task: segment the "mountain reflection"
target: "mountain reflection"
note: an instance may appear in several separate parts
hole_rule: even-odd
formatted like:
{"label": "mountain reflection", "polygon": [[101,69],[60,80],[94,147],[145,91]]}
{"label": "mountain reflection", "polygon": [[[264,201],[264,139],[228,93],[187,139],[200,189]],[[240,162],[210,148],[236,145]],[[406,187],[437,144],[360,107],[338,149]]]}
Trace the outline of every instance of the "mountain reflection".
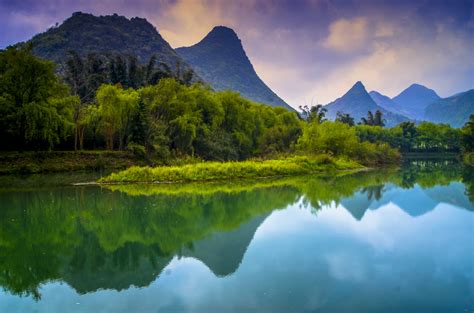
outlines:
{"label": "mountain reflection", "polygon": [[10,293],[40,298],[39,286],[52,280],[66,282],[81,295],[103,289],[125,290],[131,286],[146,287],[160,275],[173,258],[191,257],[201,261],[218,277],[231,275],[237,271],[257,229],[274,210],[282,209],[301,201],[315,213],[332,204],[343,206],[357,220],[362,220],[368,210],[376,210],[389,203],[393,203],[410,216],[417,217],[434,210],[439,203],[445,203],[474,212],[472,171],[454,163],[424,161],[411,163],[400,170],[390,169],[331,176],[286,178],[262,181],[173,185],[136,185],[110,186],[106,188],[90,187],[49,188],[21,190],[4,189],[0,194],[0,285]]}

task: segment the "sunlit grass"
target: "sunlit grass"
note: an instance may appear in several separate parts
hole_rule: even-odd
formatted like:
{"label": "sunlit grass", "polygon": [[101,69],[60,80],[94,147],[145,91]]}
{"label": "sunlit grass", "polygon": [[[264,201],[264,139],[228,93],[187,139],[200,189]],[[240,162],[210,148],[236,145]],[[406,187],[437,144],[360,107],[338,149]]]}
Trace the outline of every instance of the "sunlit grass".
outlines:
{"label": "sunlit grass", "polygon": [[205,162],[180,166],[138,167],[132,167],[126,170],[112,174],[98,181],[102,183],[119,183],[142,182],[176,182],[207,181],[240,178],[255,178],[281,176],[299,175],[322,172],[362,168],[362,166],[356,162],[350,160],[339,158],[334,158],[327,155],[318,155],[316,156],[297,156],[289,158],[274,160],[253,160],[238,162]]}

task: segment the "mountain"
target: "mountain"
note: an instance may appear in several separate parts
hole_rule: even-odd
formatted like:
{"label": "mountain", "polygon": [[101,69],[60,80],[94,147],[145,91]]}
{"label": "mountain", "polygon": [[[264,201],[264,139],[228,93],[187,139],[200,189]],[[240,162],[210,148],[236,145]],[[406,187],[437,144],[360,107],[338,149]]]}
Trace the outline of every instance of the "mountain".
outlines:
{"label": "mountain", "polygon": [[461,127],[469,120],[469,116],[474,113],[474,89],[446,98],[437,100],[427,106],[425,110],[424,119],[430,121],[437,123],[445,123],[449,124],[453,127]]}
{"label": "mountain", "polygon": [[82,55],[90,53],[117,53],[137,56],[140,63],[147,63],[151,56],[156,55],[157,63],[163,62],[173,69],[177,68],[178,62],[183,70],[191,69],[186,63],[161,36],[154,27],[145,19],[136,17],[130,19],[116,14],[108,16],[95,16],[91,14],[76,12],[59,26],[50,28],[46,32],[36,35],[29,41],[33,46],[33,52],[38,56],[62,64],[69,58],[68,51],[75,51]]}
{"label": "mountain", "polygon": [[391,98],[376,91],[370,91],[369,94],[376,104],[387,110],[397,114],[401,114],[402,115],[407,116],[410,114],[404,110],[400,105],[391,99]]}
{"label": "mountain", "polygon": [[375,113],[376,110],[380,110],[383,114],[383,117],[386,121],[386,126],[389,127],[396,125],[404,121],[408,120],[408,118],[398,114],[393,113],[376,104],[372,98],[368,93],[362,83],[358,80],[346,94],[325,106],[328,111],[326,116],[330,119],[334,120],[338,111],[350,114],[355,120],[355,122],[359,122],[361,118],[367,116],[368,111]]}
{"label": "mountain", "polygon": [[222,26],[217,26],[198,43],[192,46],[175,49],[195,70],[203,80],[210,84],[215,90],[219,91],[228,89],[239,92],[244,97],[254,101],[267,104],[273,106],[281,106],[293,110],[287,103],[280,98],[260,79],[245,52],[241,42],[236,33],[230,28]]}
{"label": "mountain", "polygon": [[435,91],[424,86],[417,84],[413,84],[404,90],[398,95],[391,100],[398,104],[400,109],[407,113],[407,116],[412,119],[420,120],[424,118],[425,112],[426,107],[433,102],[440,99],[440,98]]}

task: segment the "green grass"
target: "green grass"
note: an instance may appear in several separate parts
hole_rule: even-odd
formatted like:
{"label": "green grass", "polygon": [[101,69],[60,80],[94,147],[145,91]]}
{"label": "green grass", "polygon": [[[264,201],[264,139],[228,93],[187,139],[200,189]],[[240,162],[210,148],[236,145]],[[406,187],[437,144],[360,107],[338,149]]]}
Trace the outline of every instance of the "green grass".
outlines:
{"label": "green grass", "polygon": [[135,166],[123,171],[112,174],[99,180],[100,183],[135,183],[140,182],[144,183],[159,182],[179,182],[202,181],[222,180],[238,178],[254,178],[297,175],[331,171],[354,169],[362,168],[362,166],[356,162],[350,160],[339,158],[333,158],[327,155],[319,155],[317,156],[295,156],[290,158],[274,160],[253,160],[238,162],[205,162],[180,166],[138,167]]}

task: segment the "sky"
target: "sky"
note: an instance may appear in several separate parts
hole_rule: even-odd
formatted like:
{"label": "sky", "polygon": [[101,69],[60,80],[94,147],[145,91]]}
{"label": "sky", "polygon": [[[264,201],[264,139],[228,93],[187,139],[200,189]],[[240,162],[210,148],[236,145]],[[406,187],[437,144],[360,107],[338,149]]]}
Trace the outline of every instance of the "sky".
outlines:
{"label": "sky", "polygon": [[199,42],[215,25],[224,25],[234,29],[242,41],[245,50],[260,77],[281,97],[294,107],[319,103],[325,104],[341,96],[357,81],[362,81],[368,90],[376,90],[392,98],[413,83],[419,83],[433,89],[443,98],[474,87],[474,0],[388,0],[217,0],[74,0],[0,0],[0,48],[29,39],[34,35],[67,18],[76,10],[103,16],[115,13],[129,17],[137,16],[146,18],[173,47],[189,46]]}

